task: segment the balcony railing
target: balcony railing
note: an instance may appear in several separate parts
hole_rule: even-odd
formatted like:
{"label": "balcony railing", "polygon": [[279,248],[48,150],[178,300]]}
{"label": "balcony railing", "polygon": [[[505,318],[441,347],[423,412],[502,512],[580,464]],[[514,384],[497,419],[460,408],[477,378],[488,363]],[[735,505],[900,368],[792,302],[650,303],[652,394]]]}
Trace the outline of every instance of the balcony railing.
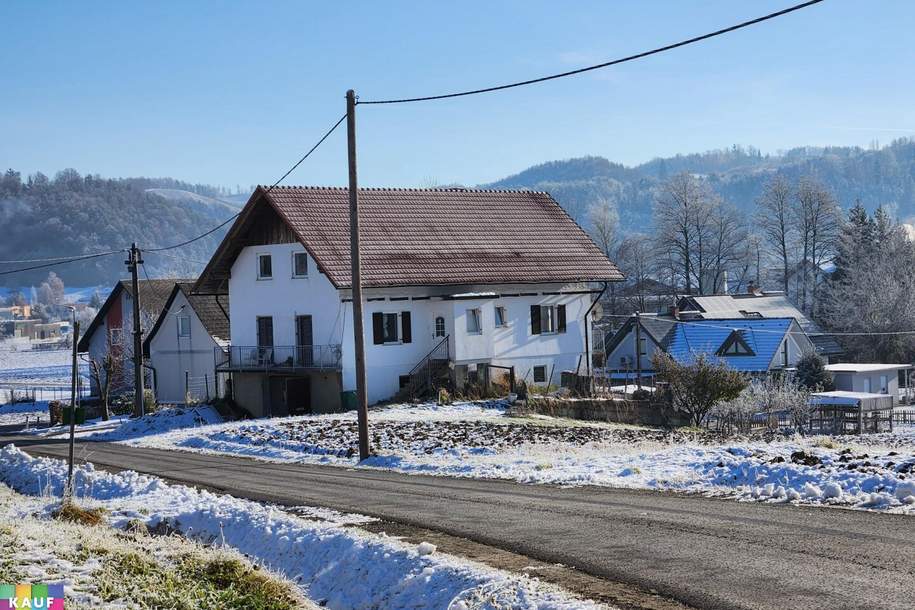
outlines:
{"label": "balcony railing", "polygon": [[340,370],[342,366],[342,351],[340,343],[327,345],[293,346],[275,346],[271,347],[255,346],[231,346],[226,349],[217,347],[217,370],[268,370],[285,371],[319,369],[326,370]]}

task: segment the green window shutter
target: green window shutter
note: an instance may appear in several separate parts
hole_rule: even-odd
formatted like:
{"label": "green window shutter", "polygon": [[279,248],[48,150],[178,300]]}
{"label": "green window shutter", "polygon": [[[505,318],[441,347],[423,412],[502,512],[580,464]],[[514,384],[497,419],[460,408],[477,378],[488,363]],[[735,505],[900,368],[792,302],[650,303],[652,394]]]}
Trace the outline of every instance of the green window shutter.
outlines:
{"label": "green window shutter", "polygon": [[383,314],[380,312],[375,312],[372,314],[373,328],[373,343],[376,344],[384,344],[383,321]]}
{"label": "green window shutter", "polygon": [[411,314],[408,310],[401,313],[401,343],[411,343]]}

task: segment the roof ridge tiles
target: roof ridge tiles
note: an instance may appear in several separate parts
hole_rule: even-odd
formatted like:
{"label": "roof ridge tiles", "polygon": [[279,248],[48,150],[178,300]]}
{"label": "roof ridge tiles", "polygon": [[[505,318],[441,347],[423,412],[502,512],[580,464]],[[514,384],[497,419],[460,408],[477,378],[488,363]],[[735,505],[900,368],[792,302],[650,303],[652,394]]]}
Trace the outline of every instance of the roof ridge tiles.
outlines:
{"label": "roof ridge tiles", "polygon": [[[359,191],[383,191],[406,192],[448,192],[471,193],[504,193],[548,195],[547,191],[523,188],[511,189],[492,189],[465,187],[412,187],[374,186],[370,187],[360,186]],[[278,189],[287,190],[313,190],[336,191],[348,191],[348,187],[344,186],[314,185],[282,185],[271,187],[264,185],[258,185],[258,188],[274,190]]]}

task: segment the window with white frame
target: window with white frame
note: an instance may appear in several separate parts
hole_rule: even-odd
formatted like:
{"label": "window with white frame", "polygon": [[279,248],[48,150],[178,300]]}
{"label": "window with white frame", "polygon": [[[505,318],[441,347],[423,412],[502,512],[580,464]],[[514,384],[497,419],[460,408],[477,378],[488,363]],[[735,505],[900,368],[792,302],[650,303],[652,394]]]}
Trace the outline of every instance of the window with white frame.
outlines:
{"label": "window with white frame", "polygon": [[383,315],[382,338],[384,343],[395,343],[399,341],[399,332],[398,313],[384,313]]}
{"label": "window with white frame", "polygon": [[508,326],[507,312],[505,306],[495,306],[494,310],[495,324],[496,327],[504,327]]}
{"label": "window with white frame", "polygon": [[566,333],[566,307],[563,303],[558,305],[531,305],[531,330],[532,334],[543,334]]}
{"label": "window with white frame", "polygon": [[308,258],[306,252],[294,252],[292,261],[293,275],[294,278],[305,278],[308,274]]}
{"label": "window with white frame", "polygon": [[273,275],[272,264],[272,256],[269,254],[259,254],[257,257],[258,261],[258,265],[257,269],[258,273],[258,279],[272,279]]}
{"label": "window with white frame", "polygon": [[437,316],[435,319],[435,337],[445,337],[446,333],[446,324],[444,316]]}
{"label": "window with white frame", "polygon": [[466,310],[466,328],[468,334],[482,334],[481,311],[479,308],[475,308]]}
{"label": "window with white frame", "polygon": [[541,311],[541,315],[542,333],[556,333],[558,327],[557,323],[556,306],[542,306]]}
{"label": "window with white frame", "polygon": [[177,316],[177,328],[179,337],[190,337],[191,333],[191,323],[190,316]]}
{"label": "window with white frame", "polygon": [[889,394],[888,387],[888,375],[880,375],[880,394]]}

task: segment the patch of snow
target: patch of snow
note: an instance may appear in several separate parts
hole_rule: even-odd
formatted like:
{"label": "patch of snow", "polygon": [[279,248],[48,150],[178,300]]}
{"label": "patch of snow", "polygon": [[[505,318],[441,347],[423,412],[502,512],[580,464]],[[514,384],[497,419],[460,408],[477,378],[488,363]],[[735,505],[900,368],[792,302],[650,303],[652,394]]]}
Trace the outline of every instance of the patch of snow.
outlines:
{"label": "patch of snow", "polygon": [[[323,606],[334,608],[426,608],[475,607],[451,605],[491,595],[492,606],[546,609],[597,608],[596,604],[575,598],[558,589],[526,576],[517,576],[448,555],[419,552],[421,547],[331,523],[306,520],[270,506],[181,486],[165,484],[162,480],[128,471],[116,474],[98,471],[90,464],[76,468],[74,482],[77,496],[107,509],[107,517],[114,525],[123,526],[131,519],[143,519],[151,528],[163,524],[193,539],[227,545],[296,583],[306,596]],[[66,479],[66,463],[56,459],[32,458],[12,445],[0,448],[0,480],[21,493],[60,496]],[[522,604],[500,605],[502,600],[521,600]]]}
{"label": "patch of snow", "polygon": [[[370,411],[375,456],[358,464],[355,413],[253,420],[234,422],[139,435],[122,442],[133,445],[204,453],[245,456],[268,461],[382,469],[443,476],[503,479],[532,484],[587,485],[666,490],[732,497],[741,500],[840,506],[915,514],[915,506],[906,499],[912,494],[896,490],[915,474],[915,428],[904,428],[892,433],[854,437],[797,437],[788,439],[728,441],[709,435],[581,422],[581,426],[547,418],[509,418],[505,403],[479,403],[395,405]],[[846,450],[831,449],[841,443]]]}
{"label": "patch of snow", "polygon": [[122,420],[118,427],[108,431],[95,433],[86,437],[86,440],[99,441],[125,441],[168,432],[175,430],[185,430],[224,422],[222,417],[211,406],[198,406],[196,407],[177,407],[162,409],[152,414],[139,418]]}

